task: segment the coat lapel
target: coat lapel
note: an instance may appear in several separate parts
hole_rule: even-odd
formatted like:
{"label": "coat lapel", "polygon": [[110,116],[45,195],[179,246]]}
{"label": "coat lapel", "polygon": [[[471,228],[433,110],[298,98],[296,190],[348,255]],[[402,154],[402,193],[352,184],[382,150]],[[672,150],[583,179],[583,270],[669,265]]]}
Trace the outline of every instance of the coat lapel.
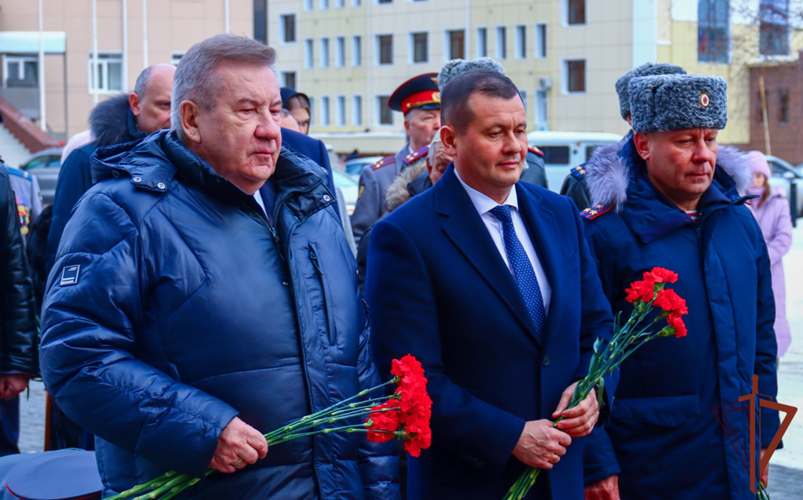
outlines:
{"label": "coat lapel", "polygon": [[558,325],[566,302],[563,291],[564,281],[562,260],[558,245],[559,238],[552,211],[544,205],[539,195],[517,184],[516,188],[520,212],[541,264],[546,274],[551,290],[550,304],[542,338],[542,342],[545,352]]}
{"label": "coat lapel", "polygon": [[515,279],[502,258],[476,209],[454,173],[453,166],[450,166],[435,186],[436,192],[436,212],[448,217],[441,227],[447,236],[494,291],[503,301],[533,339],[540,343]]}

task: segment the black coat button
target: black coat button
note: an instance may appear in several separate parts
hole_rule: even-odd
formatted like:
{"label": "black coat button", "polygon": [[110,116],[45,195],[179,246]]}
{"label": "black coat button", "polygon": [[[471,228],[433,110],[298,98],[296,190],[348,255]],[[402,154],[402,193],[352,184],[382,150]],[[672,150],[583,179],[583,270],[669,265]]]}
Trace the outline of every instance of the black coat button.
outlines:
{"label": "black coat button", "polygon": [[544,357],[543,364],[544,366],[548,366],[550,362],[550,358],[548,355]]}

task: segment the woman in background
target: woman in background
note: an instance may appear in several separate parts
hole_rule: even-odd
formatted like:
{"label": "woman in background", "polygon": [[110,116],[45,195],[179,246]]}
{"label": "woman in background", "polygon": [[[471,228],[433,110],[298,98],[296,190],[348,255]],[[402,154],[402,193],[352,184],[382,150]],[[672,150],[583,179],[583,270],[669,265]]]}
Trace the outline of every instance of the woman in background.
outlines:
{"label": "woman in background", "polygon": [[758,151],[748,153],[752,168],[753,184],[748,193],[760,197],[752,200],[750,208],[761,229],[768,249],[771,266],[772,282],[776,308],[776,318],[774,327],[778,348],[778,358],[783,357],[791,342],[790,328],[786,316],[785,289],[785,279],[782,258],[789,251],[792,241],[792,228],[789,203],[782,191],[774,190],[769,182],[771,174],[764,154]]}

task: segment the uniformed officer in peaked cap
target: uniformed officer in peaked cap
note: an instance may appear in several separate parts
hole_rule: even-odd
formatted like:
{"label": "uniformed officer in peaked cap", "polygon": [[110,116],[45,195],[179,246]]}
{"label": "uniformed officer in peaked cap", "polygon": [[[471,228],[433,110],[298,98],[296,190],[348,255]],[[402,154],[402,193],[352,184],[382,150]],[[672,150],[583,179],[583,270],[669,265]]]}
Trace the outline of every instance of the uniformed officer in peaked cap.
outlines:
{"label": "uniformed officer in peaked cap", "polygon": [[440,97],[437,73],[427,73],[415,77],[402,84],[390,97],[388,105],[393,111],[401,111],[404,115],[404,127],[409,140],[396,155],[387,156],[373,165],[362,170],[359,182],[359,197],[351,219],[355,240],[358,241],[366,229],[386,213],[385,196],[386,191],[394,179],[405,167],[404,159],[428,145],[440,127]]}

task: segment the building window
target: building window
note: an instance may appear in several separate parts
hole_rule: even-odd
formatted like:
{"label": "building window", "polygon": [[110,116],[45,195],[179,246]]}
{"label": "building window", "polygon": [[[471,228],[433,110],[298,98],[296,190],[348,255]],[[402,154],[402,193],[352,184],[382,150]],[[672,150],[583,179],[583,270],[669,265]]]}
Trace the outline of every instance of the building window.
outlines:
{"label": "building window", "polygon": [[519,92],[523,105],[525,112],[525,116],[528,123],[529,121],[529,114],[528,107],[527,92],[524,90],[519,90]]}
{"label": "building window", "polygon": [[4,87],[38,87],[38,57],[24,56],[11,56],[3,55],[3,73],[4,77],[3,84]]}
{"label": "building window", "polygon": [[175,66],[177,66],[179,63],[184,54],[183,52],[172,52],[171,55],[171,64]]}
{"label": "building window", "polygon": [[548,130],[548,90],[544,89],[538,89],[535,93],[535,121],[537,130]]}
{"label": "building window", "polygon": [[515,53],[517,59],[525,59],[527,56],[527,45],[526,26],[522,25],[516,26],[516,30]]}
{"label": "building window", "polygon": [[344,36],[340,36],[336,38],[336,44],[335,63],[336,67],[345,67],[345,63],[346,41]]}
{"label": "building window", "polygon": [[362,65],[362,37],[358,35],[354,35],[352,38],[352,65],[357,67]]}
{"label": "building window", "polygon": [[698,62],[728,63],[729,41],[729,0],[699,0],[698,5]]}
{"label": "building window", "polygon": [[759,8],[760,37],[759,42],[759,48],[760,54],[770,56],[784,55],[789,55],[790,51],[789,42],[790,37],[789,32],[789,0],[761,0]]}
{"label": "building window", "polygon": [[789,123],[789,113],[790,107],[789,90],[781,90],[779,94],[779,121],[782,123]]}
{"label": "building window", "polygon": [[321,68],[328,68],[330,65],[330,53],[329,38],[322,38],[320,41],[321,46],[320,65]]}
{"label": "building window", "polygon": [[351,5],[354,7],[360,7],[361,5],[361,0],[351,0]]}
{"label": "building window", "polygon": [[95,66],[92,53],[90,51],[89,58],[90,84],[90,91],[95,92],[110,92],[122,90],[122,54],[118,52],[116,53],[106,53],[98,54],[97,66]]}
{"label": "building window", "polygon": [[572,93],[580,93],[586,91],[586,60],[565,60],[566,88],[567,92]]}
{"label": "building window", "polygon": [[304,0],[304,10],[309,11],[313,10],[313,0]]}
{"label": "building window", "polygon": [[582,25],[586,24],[586,0],[567,0],[567,25]]}
{"label": "building window", "polygon": [[254,39],[260,43],[267,44],[267,0],[253,0],[253,13]]}
{"label": "building window", "polygon": [[338,8],[344,8],[345,6],[345,0],[335,0],[335,7]]}
{"label": "building window", "polygon": [[281,33],[280,38],[283,43],[296,43],[296,27],[295,14],[284,14],[280,16],[280,25]]}
{"label": "building window", "polygon": [[391,96],[385,95],[380,95],[376,97],[377,115],[377,121],[379,125],[393,125],[393,114],[388,105],[389,97]]}
{"label": "building window", "polygon": [[363,126],[362,115],[362,95],[354,95],[352,101],[352,124],[355,126]]}
{"label": "building window", "polygon": [[476,57],[487,57],[488,55],[487,32],[487,28],[481,27],[477,28],[476,47]]}
{"label": "building window", "polygon": [[281,72],[283,82],[282,86],[291,88],[296,89],[297,80],[296,77],[296,72]]}
{"label": "building window", "polygon": [[392,0],[377,0],[377,3],[380,4],[388,4],[392,3]]}
{"label": "building window", "polygon": [[305,68],[310,69],[314,67],[314,43],[313,39],[305,39]]}
{"label": "building window", "polygon": [[451,30],[447,31],[448,51],[449,59],[465,59],[465,31],[461,29],[462,30]]}
{"label": "building window", "polygon": [[325,10],[329,9],[329,0],[320,0],[320,8],[321,10]]}
{"label": "building window", "polygon": [[506,59],[507,53],[506,27],[502,26],[496,28],[496,57],[499,59]]}
{"label": "building window", "polygon": [[327,96],[321,96],[321,104],[320,106],[321,110],[321,126],[330,126],[330,98]]}
{"label": "building window", "polygon": [[377,46],[378,64],[385,65],[393,64],[393,35],[388,34],[386,35],[377,35],[376,39],[377,41]]}
{"label": "building window", "polygon": [[535,58],[546,58],[548,53],[547,50],[547,24],[543,23],[540,23],[535,25]]}
{"label": "building window", "polygon": [[309,109],[310,117],[310,122],[309,126],[312,127],[315,121],[314,117],[315,115],[316,109],[315,100],[314,96],[310,95],[309,94],[310,111]]}
{"label": "building window", "polygon": [[337,96],[336,103],[336,125],[341,127],[345,126],[346,120],[345,118],[346,114],[346,100],[345,96]]}
{"label": "building window", "polygon": [[428,62],[428,33],[423,32],[421,33],[411,33],[412,63],[424,63]]}

